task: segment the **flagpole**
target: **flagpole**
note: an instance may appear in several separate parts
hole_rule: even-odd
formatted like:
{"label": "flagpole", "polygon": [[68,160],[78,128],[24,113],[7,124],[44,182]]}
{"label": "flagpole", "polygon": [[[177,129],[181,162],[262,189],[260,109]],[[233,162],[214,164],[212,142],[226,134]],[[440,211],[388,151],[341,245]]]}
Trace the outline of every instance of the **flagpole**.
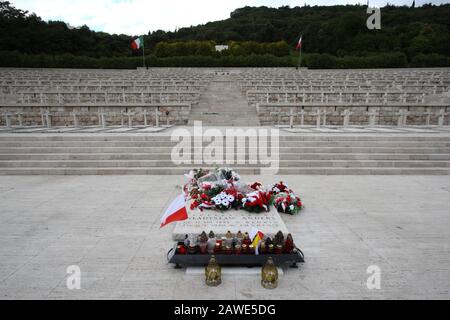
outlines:
{"label": "flagpole", "polygon": [[143,65],[144,69],[146,67],[145,60],[145,43],[144,36],[142,36],[142,45],[143,51],[142,49],[143,53]]}
{"label": "flagpole", "polygon": [[302,48],[300,48],[299,59],[299,68],[301,68],[302,56]]}
{"label": "flagpole", "polygon": [[[303,43],[301,43],[299,55],[299,66],[298,64],[299,69],[301,68],[302,56],[302,51]],[[302,36],[302,34],[301,33],[299,40],[300,38],[302,42],[303,41]]]}

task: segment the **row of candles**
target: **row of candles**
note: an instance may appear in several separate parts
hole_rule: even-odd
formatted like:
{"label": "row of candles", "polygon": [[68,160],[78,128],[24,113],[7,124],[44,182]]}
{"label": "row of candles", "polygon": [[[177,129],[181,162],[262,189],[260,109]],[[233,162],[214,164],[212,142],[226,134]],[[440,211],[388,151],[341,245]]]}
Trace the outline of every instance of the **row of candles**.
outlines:
{"label": "row of candles", "polygon": [[[202,236],[204,233],[198,237],[199,240],[197,245],[194,241],[189,240],[188,235],[183,243],[180,242],[177,246],[176,254],[226,254],[230,255],[235,254],[235,255],[246,254],[253,255],[256,253],[256,249],[249,238],[247,232],[242,239],[237,238],[233,238],[228,235],[219,239],[215,239],[215,237],[211,237],[211,232],[209,238]],[[287,236],[286,240],[278,238],[278,243],[274,243],[270,238],[264,239],[259,242],[257,249],[259,254],[275,254],[292,253],[294,246],[291,234]]]}

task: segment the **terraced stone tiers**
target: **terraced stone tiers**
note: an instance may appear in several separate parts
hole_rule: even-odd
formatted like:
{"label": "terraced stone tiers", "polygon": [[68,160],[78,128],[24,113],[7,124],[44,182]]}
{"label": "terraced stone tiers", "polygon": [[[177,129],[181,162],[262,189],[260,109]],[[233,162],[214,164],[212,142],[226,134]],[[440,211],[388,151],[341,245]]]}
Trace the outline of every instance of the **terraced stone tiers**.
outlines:
{"label": "terraced stone tiers", "polygon": [[[100,134],[4,134],[0,135],[0,175],[102,175],[115,174],[119,175],[132,174],[183,174],[193,167],[216,167],[210,164],[185,164],[178,166],[173,163],[170,153],[177,142],[172,142],[168,133],[149,135],[115,134],[104,135]],[[437,134],[316,134],[312,135],[296,134],[281,135],[278,149],[279,163],[279,174],[355,175],[366,174],[412,174],[421,175],[450,173],[450,134],[444,132]],[[247,151],[245,164],[228,165],[237,169],[243,174],[260,174],[261,165],[249,164]],[[249,151],[259,151],[253,147]]]}

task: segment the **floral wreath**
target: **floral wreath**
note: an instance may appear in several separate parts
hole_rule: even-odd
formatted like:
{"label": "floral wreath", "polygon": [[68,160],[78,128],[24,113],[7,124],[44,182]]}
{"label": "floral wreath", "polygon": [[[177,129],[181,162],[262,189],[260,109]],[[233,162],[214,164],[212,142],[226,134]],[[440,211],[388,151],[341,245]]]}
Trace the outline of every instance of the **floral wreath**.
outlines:
{"label": "floral wreath", "polygon": [[226,211],[232,209],[238,210],[242,209],[252,213],[256,213],[269,212],[272,205],[281,213],[292,214],[298,214],[304,207],[304,206],[299,196],[297,195],[282,182],[277,183],[273,185],[265,186],[258,182],[251,184],[247,184],[241,181],[238,173],[231,169],[227,168],[220,168],[211,172],[207,170],[199,169],[191,170],[186,176],[189,182],[183,186],[186,199],[192,201],[189,209]]}

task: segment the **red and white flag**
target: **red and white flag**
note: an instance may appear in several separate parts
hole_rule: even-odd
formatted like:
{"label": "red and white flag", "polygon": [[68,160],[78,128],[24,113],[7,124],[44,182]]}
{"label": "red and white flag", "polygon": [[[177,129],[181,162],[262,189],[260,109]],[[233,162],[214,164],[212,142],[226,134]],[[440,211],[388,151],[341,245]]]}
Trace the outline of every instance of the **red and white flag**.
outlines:
{"label": "red and white flag", "polygon": [[143,48],[144,41],[144,37],[142,36],[139,37],[133,40],[131,44],[131,48],[134,50],[139,50],[142,46]]}
{"label": "red and white flag", "polygon": [[301,50],[302,48],[302,36],[300,36],[300,38],[296,46],[296,50]]}
{"label": "red and white flag", "polygon": [[188,218],[186,207],[186,205],[185,196],[182,194],[179,196],[173,201],[164,214],[161,218],[161,224],[160,228],[161,228],[172,222],[179,221],[187,220]]}

